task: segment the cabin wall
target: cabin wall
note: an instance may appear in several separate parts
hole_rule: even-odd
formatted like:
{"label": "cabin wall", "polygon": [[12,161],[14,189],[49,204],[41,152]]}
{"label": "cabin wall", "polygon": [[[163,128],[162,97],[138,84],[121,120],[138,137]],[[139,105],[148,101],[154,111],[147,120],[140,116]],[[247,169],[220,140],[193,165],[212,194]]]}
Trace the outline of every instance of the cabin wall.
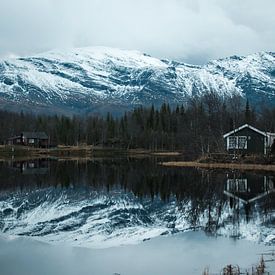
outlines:
{"label": "cabin wall", "polygon": [[40,139],[39,142],[39,147],[45,148],[49,146],[49,140],[47,139]]}
{"label": "cabin wall", "polygon": [[25,138],[25,143],[23,144],[27,146],[40,147],[48,147],[49,144],[48,139],[44,139],[32,138],[27,138],[26,140]]}
{"label": "cabin wall", "polygon": [[[246,136],[247,138],[247,149],[231,149],[227,150],[227,151],[232,154],[236,153],[245,154],[265,154],[266,152],[266,137],[256,132],[249,128],[245,128],[229,136]],[[228,138],[225,138],[225,148],[227,149],[227,139],[230,137],[226,137]]]}
{"label": "cabin wall", "polygon": [[21,145],[33,147],[38,147],[47,148],[49,145],[49,140],[47,139],[29,138],[14,138],[7,140],[7,144],[10,145]]}
{"label": "cabin wall", "polygon": [[23,143],[22,144],[22,139],[19,137],[15,137],[17,138],[12,138],[7,141],[7,144],[10,145],[22,145]]}

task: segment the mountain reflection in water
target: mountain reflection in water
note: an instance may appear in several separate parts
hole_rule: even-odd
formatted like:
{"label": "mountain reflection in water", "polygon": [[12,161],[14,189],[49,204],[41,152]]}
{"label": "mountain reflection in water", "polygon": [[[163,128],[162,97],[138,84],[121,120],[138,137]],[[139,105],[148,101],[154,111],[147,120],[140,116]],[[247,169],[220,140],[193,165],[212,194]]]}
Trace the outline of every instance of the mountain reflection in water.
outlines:
{"label": "mountain reflection in water", "polygon": [[81,246],[98,247],[107,247],[139,242],[160,235],[192,230],[202,230],[212,235],[220,235],[247,239],[274,245],[275,239],[275,227],[274,174],[262,174],[207,170],[201,170],[186,168],[167,168],[159,166],[157,158],[145,159],[110,158],[85,161],[31,160],[26,162],[0,162],[0,231],[9,235],[17,235],[30,236],[40,240],[55,242],[63,242]]}

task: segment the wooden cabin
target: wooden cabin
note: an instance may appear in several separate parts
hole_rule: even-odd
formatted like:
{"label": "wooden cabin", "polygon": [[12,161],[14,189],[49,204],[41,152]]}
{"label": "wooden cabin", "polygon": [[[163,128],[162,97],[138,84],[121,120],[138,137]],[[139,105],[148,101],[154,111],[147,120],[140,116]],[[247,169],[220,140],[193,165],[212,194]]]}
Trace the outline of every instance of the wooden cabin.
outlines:
{"label": "wooden cabin", "polygon": [[40,147],[45,148],[49,146],[49,139],[48,135],[44,132],[23,132],[18,136],[12,137],[8,139],[7,144],[10,145],[18,145],[36,147]]}
{"label": "wooden cabin", "polygon": [[271,146],[275,139],[275,133],[265,132],[260,130],[248,124],[245,124],[240,127],[233,130],[223,135],[226,150],[231,154],[266,154],[270,151]]}

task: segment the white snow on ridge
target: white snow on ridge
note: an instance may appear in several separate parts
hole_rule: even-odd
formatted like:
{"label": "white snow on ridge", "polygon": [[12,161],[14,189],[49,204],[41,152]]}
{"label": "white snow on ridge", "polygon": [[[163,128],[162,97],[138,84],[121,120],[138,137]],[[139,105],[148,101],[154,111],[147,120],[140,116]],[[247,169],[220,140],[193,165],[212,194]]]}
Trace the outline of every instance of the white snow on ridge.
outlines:
{"label": "white snow on ridge", "polygon": [[77,64],[84,64],[88,61],[93,61],[94,64],[113,61],[118,65],[124,66],[127,65],[127,67],[132,68],[156,67],[165,68],[168,66],[165,63],[158,59],[145,55],[138,51],[120,50],[120,49],[104,47],[85,47],[83,48],[76,48],[71,50],[65,51],[52,51],[34,56],[36,58],[46,58],[51,60],[55,60],[63,62],[66,60],[68,62],[74,62]]}
{"label": "white snow on ridge", "polygon": [[266,69],[275,69],[275,56],[265,52],[261,52],[250,55],[246,57],[227,58],[213,61],[205,66],[212,71],[216,70],[218,66],[233,74],[240,76],[248,73],[253,77],[257,78],[264,81],[268,81],[272,79],[266,73]]}

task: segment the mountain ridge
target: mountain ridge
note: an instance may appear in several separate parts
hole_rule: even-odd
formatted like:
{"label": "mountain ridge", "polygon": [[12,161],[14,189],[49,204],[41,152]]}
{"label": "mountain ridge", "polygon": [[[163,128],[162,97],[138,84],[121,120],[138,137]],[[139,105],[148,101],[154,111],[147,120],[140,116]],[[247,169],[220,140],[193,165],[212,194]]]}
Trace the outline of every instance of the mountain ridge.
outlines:
{"label": "mountain ridge", "polygon": [[207,93],[215,93],[222,97],[230,97],[234,95],[239,95],[244,98],[248,98],[251,103],[255,105],[263,102],[269,105],[275,105],[275,53],[269,52],[261,52],[245,56],[233,56],[211,61],[204,65],[195,65],[169,60],[162,60],[137,51],[132,51],[101,47],[86,47],[63,51],[59,50],[51,51],[33,56],[0,60],[0,108],[18,111],[23,110],[45,112],[75,114],[115,112],[128,110],[141,105],[159,105],[165,102],[172,104],[183,104],[192,98],[202,96]]}

